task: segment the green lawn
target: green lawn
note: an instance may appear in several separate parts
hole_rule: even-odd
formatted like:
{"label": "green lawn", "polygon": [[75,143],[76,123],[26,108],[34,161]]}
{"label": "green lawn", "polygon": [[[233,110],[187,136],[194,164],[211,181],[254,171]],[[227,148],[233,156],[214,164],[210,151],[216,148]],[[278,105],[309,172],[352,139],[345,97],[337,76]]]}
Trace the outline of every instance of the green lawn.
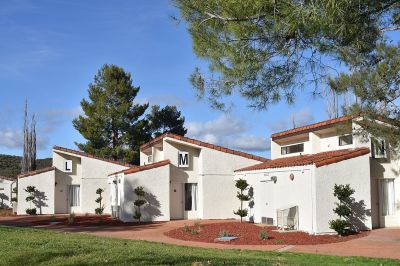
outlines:
{"label": "green lawn", "polygon": [[0,227],[0,265],[7,265],[136,265],[191,265],[197,262],[201,265],[336,265],[340,264],[353,265],[399,265],[400,261],[347,257],[341,257],[287,253],[231,250],[220,250],[185,247],[147,242],[90,236],[81,234],[65,233],[37,229]]}

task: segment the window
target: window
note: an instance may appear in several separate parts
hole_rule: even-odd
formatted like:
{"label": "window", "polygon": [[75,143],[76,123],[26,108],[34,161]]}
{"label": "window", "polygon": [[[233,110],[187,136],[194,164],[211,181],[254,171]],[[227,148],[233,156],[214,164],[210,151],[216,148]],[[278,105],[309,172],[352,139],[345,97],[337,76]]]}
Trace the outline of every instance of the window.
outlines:
{"label": "window", "polygon": [[381,215],[383,216],[394,215],[395,213],[396,206],[395,202],[394,185],[394,179],[382,179],[381,182],[381,200],[380,198],[381,206]]}
{"label": "window", "polygon": [[371,149],[373,154],[372,154],[374,158],[386,158],[386,144],[385,140],[379,139],[372,139],[372,147]]}
{"label": "window", "polygon": [[339,146],[344,146],[353,144],[353,136],[351,134],[347,135],[339,136]]}
{"label": "window", "polygon": [[76,207],[80,206],[80,186],[78,185],[72,185],[69,187],[70,205],[72,207]]}
{"label": "window", "polygon": [[150,154],[147,158],[147,163],[152,163],[153,161],[153,156],[151,155]]}
{"label": "window", "polygon": [[284,155],[288,154],[304,152],[304,143],[299,143],[301,144],[297,144],[288,146],[281,147],[281,154]]}
{"label": "window", "polygon": [[185,211],[193,211],[197,210],[197,183],[185,183]]}

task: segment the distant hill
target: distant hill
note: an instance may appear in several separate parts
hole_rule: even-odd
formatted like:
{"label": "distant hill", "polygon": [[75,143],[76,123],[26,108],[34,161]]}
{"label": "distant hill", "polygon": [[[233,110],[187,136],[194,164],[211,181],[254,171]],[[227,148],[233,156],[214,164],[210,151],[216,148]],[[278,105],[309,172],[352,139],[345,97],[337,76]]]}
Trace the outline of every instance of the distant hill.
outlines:
{"label": "distant hill", "polygon": [[[20,169],[21,157],[19,156],[4,155],[0,154],[0,176],[12,177],[16,177],[21,171]],[[48,158],[44,159],[38,159],[37,162],[37,169],[40,169],[52,166],[52,160],[51,158]]]}

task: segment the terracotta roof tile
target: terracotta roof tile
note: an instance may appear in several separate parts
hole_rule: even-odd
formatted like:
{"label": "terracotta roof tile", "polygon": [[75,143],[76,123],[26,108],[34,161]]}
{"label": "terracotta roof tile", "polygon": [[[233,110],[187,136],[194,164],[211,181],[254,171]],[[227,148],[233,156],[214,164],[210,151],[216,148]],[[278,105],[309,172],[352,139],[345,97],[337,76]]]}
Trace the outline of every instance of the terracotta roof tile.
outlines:
{"label": "terracotta roof tile", "polygon": [[55,169],[55,167],[48,167],[46,168],[45,168],[29,172],[18,175],[18,178],[22,178],[35,175],[51,171],[54,171]]}
{"label": "terracotta roof tile", "polygon": [[272,160],[266,162],[243,168],[234,171],[236,172],[243,171],[248,171],[265,169],[291,167],[295,166],[314,165],[317,167],[319,167],[339,162],[345,160],[368,154],[370,152],[369,148],[357,148],[355,149],[347,149],[331,151],[314,154],[310,154],[295,156],[280,158]]}
{"label": "terracotta roof tile", "polygon": [[302,133],[306,133],[311,131],[325,127],[326,127],[339,123],[341,123],[349,121],[356,117],[357,116],[352,116],[348,115],[350,116],[345,116],[333,119],[327,120],[312,124],[288,130],[285,131],[272,134],[271,137],[274,141],[274,139],[279,139],[279,138]]}
{"label": "terracotta roof tile", "polygon": [[57,146],[54,146],[53,149],[56,150],[74,154],[77,155],[95,159],[111,163],[116,164],[123,166],[130,167],[135,166],[124,162],[110,159],[100,157],[92,155],[93,154],[88,154],[84,152],[79,151],[65,148]]}
{"label": "terracotta roof tile", "polygon": [[236,151],[231,149],[220,146],[215,145],[201,141],[178,135],[170,133],[166,133],[140,146],[140,150],[145,149],[150,147],[160,142],[165,138],[171,138],[194,144],[200,146],[220,151],[226,153],[232,154],[244,157],[250,159],[252,159],[263,162],[268,161],[268,159],[258,156],[243,152]]}
{"label": "terracotta roof tile", "polygon": [[170,160],[165,160],[161,161],[145,165],[141,166],[135,166],[131,168],[113,173],[108,175],[109,176],[121,173],[128,174],[130,174],[151,169],[161,167],[170,164]]}

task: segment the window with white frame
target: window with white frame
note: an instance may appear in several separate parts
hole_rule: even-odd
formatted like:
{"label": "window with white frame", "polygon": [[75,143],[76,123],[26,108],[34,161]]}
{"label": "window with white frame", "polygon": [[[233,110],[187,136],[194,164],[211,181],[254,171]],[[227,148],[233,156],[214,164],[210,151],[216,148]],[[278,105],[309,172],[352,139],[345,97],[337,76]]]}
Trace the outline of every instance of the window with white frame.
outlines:
{"label": "window with white frame", "polygon": [[371,141],[372,148],[371,146],[371,148],[373,157],[376,158],[385,158],[387,157],[386,144],[385,140],[376,138],[372,138]]}
{"label": "window with white frame", "polygon": [[304,143],[299,143],[301,144],[298,144],[286,146],[281,147],[281,154],[284,155],[288,154],[304,152]]}
{"label": "window with white frame", "polygon": [[353,136],[351,134],[347,135],[339,136],[339,146],[344,146],[353,144]]}
{"label": "window with white frame", "polygon": [[197,183],[185,183],[185,211],[193,211],[197,210],[198,191],[197,187],[198,189]]}
{"label": "window with white frame", "polygon": [[73,185],[69,186],[69,192],[70,206],[73,207],[79,207],[80,205],[80,185]]}
{"label": "window with white frame", "polygon": [[395,213],[396,208],[395,195],[394,183],[394,179],[381,179],[381,196],[380,200],[381,206],[381,215],[384,216],[394,215]]}

